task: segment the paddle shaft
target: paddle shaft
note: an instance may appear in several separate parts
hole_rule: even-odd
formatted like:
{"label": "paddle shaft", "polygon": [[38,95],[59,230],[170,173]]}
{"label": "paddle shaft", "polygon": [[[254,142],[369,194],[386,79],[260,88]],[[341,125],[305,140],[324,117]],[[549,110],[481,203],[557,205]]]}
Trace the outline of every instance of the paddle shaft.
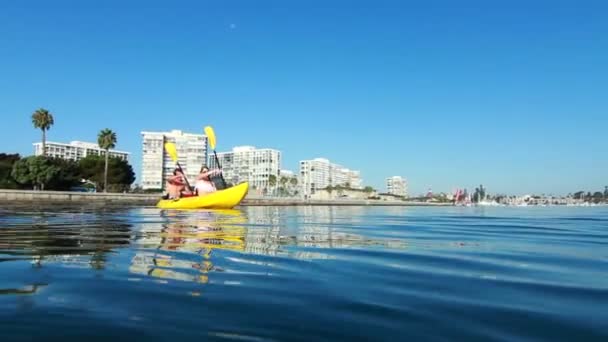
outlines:
{"label": "paddle shaft", "polygon": [[[215,149],[213,150],[214,154],[216,163],[219,169],[221,170],[221,166]],[[220,173],[220,175],[224,189],[228,186],[227,185],[224,178],[222,173]]]}
{"label": "paddle shaft", "polygon": [[191,187],[186,175],[183,170],[180,164],[176,160],[176,164],[179,170],[183,175],[185,181],[189,191],[192,191],[192,187]]}

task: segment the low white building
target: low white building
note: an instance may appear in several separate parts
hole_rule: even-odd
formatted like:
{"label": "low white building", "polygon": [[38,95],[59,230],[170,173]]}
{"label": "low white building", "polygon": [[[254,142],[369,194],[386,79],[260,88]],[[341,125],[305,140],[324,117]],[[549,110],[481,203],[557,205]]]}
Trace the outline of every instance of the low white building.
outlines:
{"label": "low white building", "polygon": [[[101,156],[105,156],[105,150],[100,148],[98,144],[94,143],[78,141],[73,141],[69,143],[61,143],[46,141],[46,154],[48,157],[52,157],[73,160],[77,161],[88,156],[94,155]],[[124,160],[128,160],[129,152],[110,149],[109,152],[109,156],[119,158]],[[42,155],[42,142],[33,143],[34,149],[34,155],[37,156]]]}
{"label": "low white building", "polygon": [[309,196],[320,190],[324,189],[329,186],[346,186],[357,189],[362,188],[362,182],[359,171],[354,171],[337,164],[331,163],[328,159],[322,158],[317,158],[310,160],[304,160],[300,162],[300,181],[303,195]]}
{"label": "low white building", "polygon": [[[236,184],[248,181],[252,190],[267,191],[273,190],[279,183],[281,160],[281,152],[277,150],[268,148],[263,148],[259,149],[253,146],[239,146],[233,148],[232,152],[224,152],[218,153],[218,157],[223,173],[224,179],[229,183]],[[217,163],[212,155],[209,164],[211,168],[217,168]],[[271,183],[271,178],[274,178],[274,187]]]}
{"label": "low white building", "polygon": [[351,188],[356,189],[363,189],[362,182],[360,175],[360,171],[357,171],[346,169],[348,184]]}
{"label": "low white building", "polygon": [[280,169],[280,176],[282,177],[291,178],[295,176],[294,172],[290,170],[286,170],[282,169],[281,171]]}
{"label": "low white building", "polygon": [[399,176],[387,177],[386,181],[387,193],[389,194],[406,197],[408,196],[407,180]]}
{"label": "low white building", "polygon": [[169,132],[141,132],[142,136],[142,161],[141,184],[143,189],[163,189],[165,185],[165,181],[172,173],[176,166],[172,159],[165,151],[164,146],[165,142],[173,142],[176,146],[178,156],[178,160],[188,179],[193,182],[203,165],[207,164],[208,147],[208,138],[203,134],[186,133],[180,130],[173,130]]}

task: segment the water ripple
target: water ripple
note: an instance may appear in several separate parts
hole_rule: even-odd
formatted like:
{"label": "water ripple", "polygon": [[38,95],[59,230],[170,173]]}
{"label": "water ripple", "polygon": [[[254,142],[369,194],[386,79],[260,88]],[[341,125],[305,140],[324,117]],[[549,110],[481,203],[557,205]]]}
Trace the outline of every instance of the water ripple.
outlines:
{"label": "water ripple", "polygon": [[0,327],[6,340],[36,338],[92,338],[197,339],[260,341],[295,340],[379,340],[392,339],[487,340],[608,340],[606,308],[608,301],[608,211],[604,208],[460,208],[264,207],[230,211],[163,211],[153,208],[90,205],[58,207],[39,204],[31,206],[5,206],[0,211]]}

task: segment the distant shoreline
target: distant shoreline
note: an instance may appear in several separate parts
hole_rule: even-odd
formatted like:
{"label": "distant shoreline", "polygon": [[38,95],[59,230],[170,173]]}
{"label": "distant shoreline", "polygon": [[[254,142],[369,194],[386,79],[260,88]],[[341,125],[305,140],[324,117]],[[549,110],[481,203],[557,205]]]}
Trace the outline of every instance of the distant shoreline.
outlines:
{"label": "distant shoreline", "polygon": [[[83,192],[49,191],[17,190],[0,189],[0,203],[30,202],[39,203],[55,202],[62,203],[95,203],[143,205],[149,206],[154,205],[158,202],[160,196],[156,194],[112,193],[89,193]],[[240,206],[434,206],[452,206],[452,203],[437,203],[394,201],[370,200],[350,200],[346,199],[334,200],[309,200],[289,198],[265,198],[253,197],[244,199]]]}

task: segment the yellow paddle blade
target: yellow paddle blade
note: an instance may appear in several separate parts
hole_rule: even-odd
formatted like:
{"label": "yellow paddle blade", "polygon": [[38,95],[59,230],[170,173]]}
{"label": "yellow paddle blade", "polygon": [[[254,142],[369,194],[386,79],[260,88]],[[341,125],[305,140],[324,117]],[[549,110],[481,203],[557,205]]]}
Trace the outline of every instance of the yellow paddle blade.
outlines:
{"label": "yellow paddle blade", "polygon": [[212,127],[210,126],[206,126],[204,129],[204,131],[206,135],[208,138],[209,144],[211,147],[211,149],[215,149],[216,145],[216,139],[214,131]]}
{"label": "yellow paddle blade", "polygon": [[176,147],[174,143],[168,142],[166,143],[165,143],[164,147],[166,151],[174,162],[177,162],[178,158]]}

